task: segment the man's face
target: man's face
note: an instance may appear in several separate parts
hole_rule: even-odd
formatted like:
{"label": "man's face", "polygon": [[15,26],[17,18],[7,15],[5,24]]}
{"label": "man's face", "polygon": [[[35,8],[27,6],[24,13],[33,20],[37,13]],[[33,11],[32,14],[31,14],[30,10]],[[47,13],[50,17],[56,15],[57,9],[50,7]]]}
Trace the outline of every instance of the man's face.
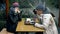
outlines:
{"label": "man's face", "polygon": [[41,10],[36,10],[36,13],[39,15],[43,13],[43,11]]}

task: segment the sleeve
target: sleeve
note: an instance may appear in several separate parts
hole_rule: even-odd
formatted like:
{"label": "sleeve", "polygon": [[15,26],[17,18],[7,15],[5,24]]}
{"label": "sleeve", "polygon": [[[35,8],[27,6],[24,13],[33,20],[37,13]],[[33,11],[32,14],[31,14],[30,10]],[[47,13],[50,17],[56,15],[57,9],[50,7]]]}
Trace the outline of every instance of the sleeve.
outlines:
{"label": "sleeve", "polygon": [[58,34],[58,32],[57,27],[54,20],[52,16],[51,17],[51,21],[53,24],[53,28],[52,26],[54,33],[54,34]]}
{"label": "sleeve", "polygon": [[18,15],[18,21],[21,21],[22,15],[20,12]]}
{"label": "sleeve", "polygon": [[[13,12],[14,10],[13,8],[12,9],[10,9],[9,16],[12,22],[15,23],[17,19],[16,19],[17,17],[16,15],[14,15],[14,12]],[[13,10],[12,10],[13,9]],[[15,16],[15,17],[14,17]]]}
{"label": "sleeve", "polygon": [[46,15],[44,15],[43,18],[43,24],[40,24],[36,23],[35,26],[41,28],[47,29],[49,25],[50,20],[50,16],[52,15],[48,14]]}

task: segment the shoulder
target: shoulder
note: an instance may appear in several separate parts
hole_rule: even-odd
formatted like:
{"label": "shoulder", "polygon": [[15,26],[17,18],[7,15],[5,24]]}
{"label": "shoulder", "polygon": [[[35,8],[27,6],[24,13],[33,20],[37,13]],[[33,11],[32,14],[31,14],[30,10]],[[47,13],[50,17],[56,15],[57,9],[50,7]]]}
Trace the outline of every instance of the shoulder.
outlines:
{"label": "shoulder", "polygon": [[50,14],[43,14],[44,18],[51,18],[53,16]]}
{"label": "shoulder", "polygon": [[14,10],[14,7],[10,7],[10,10]]}
{"label": "shoulder", "polygon": [[12,13],[15,9],[12,7],[11,6],[9,12],[11,12]]}
{"label": "shoulder", "polygon": [[46,17],[51,17],[53,15],[49,14],[42,14]]}

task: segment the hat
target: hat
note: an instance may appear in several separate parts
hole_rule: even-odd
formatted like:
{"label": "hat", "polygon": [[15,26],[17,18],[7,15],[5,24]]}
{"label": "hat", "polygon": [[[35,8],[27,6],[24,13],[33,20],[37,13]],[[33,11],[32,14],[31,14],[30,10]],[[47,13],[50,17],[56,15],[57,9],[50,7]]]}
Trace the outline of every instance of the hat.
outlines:
{"label": "hat", "polygon": [[45,11],[46,7],[45,9],[45,6],[41,5],[38,5],[36,8],[36,10],[40,10]]}
{"label": "hat", "polygon": [[45,7],[47,6],[41,4],[37,6],[35,10],[42,10],[44,14],[48,14],[49,12],[49,10]]}
{"label": "hat", "polygon": [[19,7],[19,3],[18,2],[14,2],[13,5],[15,7]]}

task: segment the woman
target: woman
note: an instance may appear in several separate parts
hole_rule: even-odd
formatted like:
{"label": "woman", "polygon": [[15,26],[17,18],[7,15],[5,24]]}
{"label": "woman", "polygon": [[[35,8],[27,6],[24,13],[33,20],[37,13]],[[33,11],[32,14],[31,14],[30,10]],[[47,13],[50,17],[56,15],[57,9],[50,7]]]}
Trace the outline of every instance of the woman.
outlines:
{"label": "woman", "polygon": [[13,33],[15,33],[16,32],[16,28],[18,21],[21,21],[21,12],[19,8],[19,3],[18,2],[14,2],[12,7],[10,9],[8,16],[6,27],[8,32]]}
{"label": "woman", "polygon": [[[47,8],[42,5],[38,5],[36,8],[34,12],[35,15],[36,15],[36,18],[38,18],[40,20],[40,23],[35,23],[34,26],[39,28],[44,28],[46,30],[43,32],[43,34],[58,34],[58,31],[54,21],[55,22],[51,14],[47,10]],[[41,23],[41,24],[40,24]]]}

